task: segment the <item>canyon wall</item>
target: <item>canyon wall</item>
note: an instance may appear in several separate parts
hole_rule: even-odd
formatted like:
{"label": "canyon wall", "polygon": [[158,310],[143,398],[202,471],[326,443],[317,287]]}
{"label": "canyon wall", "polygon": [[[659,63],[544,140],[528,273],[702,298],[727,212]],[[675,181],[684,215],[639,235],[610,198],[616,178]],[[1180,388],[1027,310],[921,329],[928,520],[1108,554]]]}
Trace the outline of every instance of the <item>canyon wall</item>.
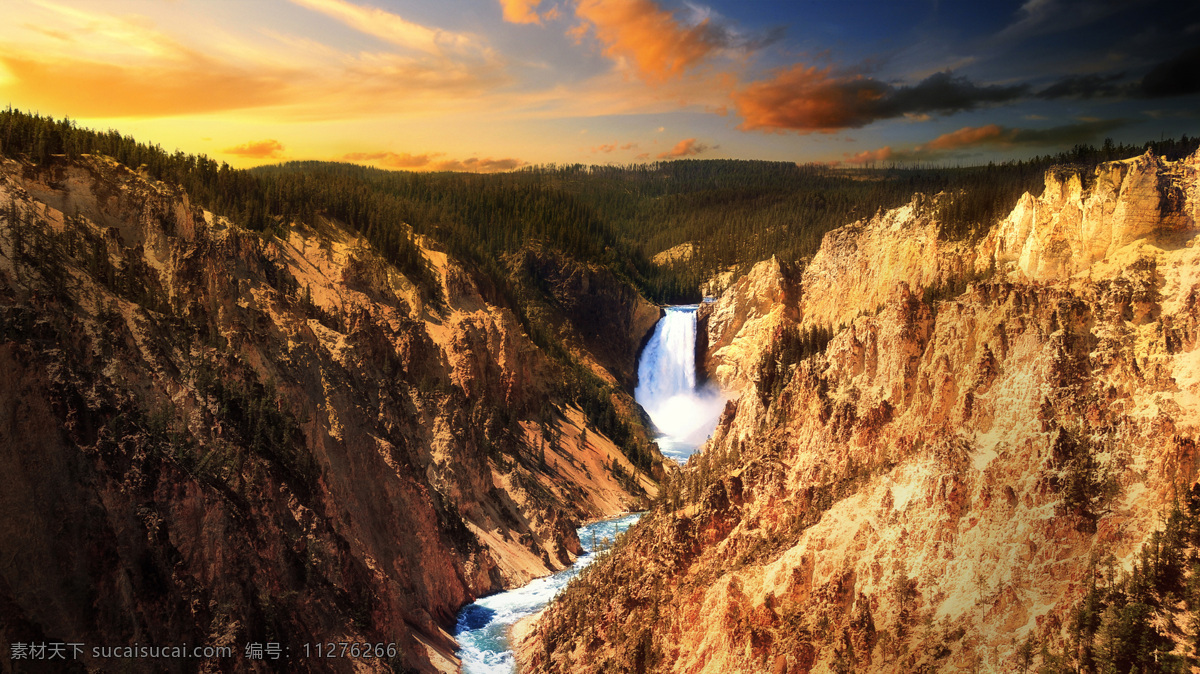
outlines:
{"label": "canyon wall", "polygon": [[[1050,666],[1080,625],[1076,607],[1098,584],[1150,563],[1140,551],[1196,479],[1196,439],[1200,413],[1200,157],[1199,153],[1177,163],[1146,156],[1104,164],[1094,172],[1051,170],[1041,197],[1024,196],[1010,215],[975,242],[942,240],[927,198],[829,233],[798,280],[772,260],[759,265],[708,308],[707,370],[742,395],[729,404],[714,435],[633,531],[550,606],[521,644],[519,658],[527,672],[768,672],[1021,671],[1032,662]],[[1161,607],[1155,625],[1181,658],[1189,655],[1196,625],[1175,605]],[[815,353],[788,358],[782,334],[832,328],[832,338]],[[765,387],[758,364],[770,359],[781,364],[780,383]]]}
{"label": "canyon wall", "polygon": [[[420,251],[440,284],[441,298],[431,297],[336,222],[280,227],[277,235],[259,235],[196,207],[178,187],[151,181],[104,158],[86,157],[41,168],[6,160],[0,166],[0,428],[0,538],[0,635],[3,642],[55,641],[110,645],[190,643],[233,646],[236,657],[216,669],[270,669],[240,656],[244,643],[276,641],[292,648],[291,670],[457,671],[452,630],[457,608],[474,598],[565,567],[581,549],[573,530],[579,523],[640,507],[656,491],[655,481],[594,425],[562,388],[562,366],[534,344],[512,312],[485,300],[476,275],[425,240]],[[296,659],[300,644],[329,641],[399,644],[391,660]],[[634,289],[605,277],[608,304],[628,303],[627,340],[639,340],[653,318]],[[607,353],[591,354],[585,339],[577,351],[614,370],[612,382],[629,378],[628,364]],[[197,662],[165,665],[189,671]]]}
{"label": "canyon wall", "polygon": [[644,298],[631,286],[618,280],[612,271],[599,265],[585,265],[548,250],[528,248],[512,258],[513,277],[537,290],[541,302],[536,305],[546,323],[553,326],[559,338],[597,375],[631,393],[636,385],[639,352],[650,336],[662,313],[659,307]]}

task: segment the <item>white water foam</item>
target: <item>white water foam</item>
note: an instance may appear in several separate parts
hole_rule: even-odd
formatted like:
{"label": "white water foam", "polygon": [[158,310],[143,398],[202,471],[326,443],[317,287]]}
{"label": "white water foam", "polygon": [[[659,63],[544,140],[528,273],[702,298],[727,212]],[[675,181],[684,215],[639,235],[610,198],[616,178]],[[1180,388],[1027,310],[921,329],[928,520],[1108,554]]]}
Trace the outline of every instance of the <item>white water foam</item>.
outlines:
{"label": "white water foam", "polygon": [[541,610],[557,595],[578,572],[596,559],[596,553],[632,525],[641,517],[640,512],[580,527],[577,532],[586,553],[578,558],[574,566],[558,573],[535,580],[520,588],[485,597],[465,607],[459,612],[455,637],[461,647],[457,655],[462,661],[462,673],[467,674],[512,674],[515,670],[515,659],[508,642],[508,630],[518,621]]}
{"label": "white water foam", "polygon": [[697,386],[695,351],[697,323],[695,306],[668,307],[643,351],[639,364],[635,399],[647,412],[660,436],[656,439],[663,454],[682,463],[706,440],[715,428],[726,401],[719,389],[711,384]]}

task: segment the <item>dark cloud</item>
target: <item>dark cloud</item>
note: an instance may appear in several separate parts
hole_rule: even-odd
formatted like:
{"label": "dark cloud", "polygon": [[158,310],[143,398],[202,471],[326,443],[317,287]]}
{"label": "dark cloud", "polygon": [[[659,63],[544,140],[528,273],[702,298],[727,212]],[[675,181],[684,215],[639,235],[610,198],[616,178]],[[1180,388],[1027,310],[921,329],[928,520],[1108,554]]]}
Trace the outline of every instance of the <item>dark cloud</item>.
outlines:
{"label": "dark cloud", "polygon": [[974,109],[983,105],[1007,102],[1025,95],[1029,85],[981,86],[949,72],[937,73],[912,86],[896,86],[867,77],[831,75],[829,71],[799,65],[777,72],[774,78],[752,83],[732,96],[743,122],[742,129],[793,130],[803,133],[816,131],[830,132],[846,128],[858,128],[878,120],[898,117],[909,114],[950,114]]}
{"label": "dark cloud", "polygon": [[933,74],[913,87],[902,87],[894,90],[880,110],[893,116],[911,113],[952,113],[974,109],[982,104],[1007,102],[1024,95],[1028,89],[1028,85],[999,86],[995,85],[980,87],[963,77],[956,77],[947,71]]}
{"label": "dark cloud", "polygon": [[1077,144],[1088,143],[1098,139],[1103,135],[1130,124],[1128,119],[1112,119],[1092,120],[1042,129],[1016,129],[1011,138],[1011,145],[1056,148],[1066,149]]}
{"label": "dark cloud", "polygon": [[1072,75],[1063,78],[1035,94],[1038,98],[1047,99],[1070,98],[1084,99],[1099,98],[1163,98],[1183,96],[1200,93],[1200,47],[1195,47],[1152,67],[1140,81],[1121,83],[1125,76],[1124,72],[1100,74]]}
{"label": "dark cloud", "polygon": [[756,51],[761,50],[783,40],[786,36],[786,26],[776,26],[760,32],[743,32],[725,23],[715,22],[710,19],[701,25],[707,33],[707,40],[712,44],[731,49],[749,51]]}
{"label": "dark cloud", "polygon": [[997,34],[999,40],[1018,41],[1037,36],[1063,33],[1091,25],[1127,10],[1136,9],[1137,1],[1123,0],[1025,0],[1016,15],[1016,20]]}
{"label": "dark cloud", "polygon": [[1163,98],[1183,96],[1200,93],[1200,47],[1195,47],[1152,67],[1139,82],[1120,83],[1125,76],[1125,72],[1067,76],[1035,94],[1038,98],[1047,99],[1070,98],[1086,99],[1097,98]]}
{"label": "dark cloud", "polygon": [[1200,47],[1194,47],[1179,55],[1157,65],[1146,74],[1141,83],[1140,92],[1144,97],[1155,98],[1190,95],[1200,92]]}
{"label": "dark cloud", "polygon": [[1085,121],[1041,129],[1010,128],[995,124],[977,127],[965,127],[945,134],[910,149],[894,149],[890,146],[860,152],[853,155],[846,153],[846,163],[861,164],[884,161],[907,162],[937,160],[951,153],[985,149],[991,150],[1020,147],[1056,149],[1066,149],[1076,145],[1095,141],[1103,135],[1128,124],[1128,120],[1119,119]]}
{"label": "dark cloud", "polygon": [[1117,83],[1126,76],[1124,72],[1119,73],[1078,75],[1071,75],[1063,78],[1036,94],[1037,98],[1047,99],[1070,98],[1090,99],[1096,97],[1114,97],[1129,94],[1129,87]]}

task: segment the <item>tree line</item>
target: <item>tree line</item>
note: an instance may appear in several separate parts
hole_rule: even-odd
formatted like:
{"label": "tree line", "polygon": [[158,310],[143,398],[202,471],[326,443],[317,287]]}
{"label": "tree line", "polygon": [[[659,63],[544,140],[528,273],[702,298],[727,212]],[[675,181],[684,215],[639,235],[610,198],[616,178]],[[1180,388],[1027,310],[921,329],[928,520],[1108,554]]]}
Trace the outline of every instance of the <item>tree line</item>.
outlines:
{"label": "tree line", "polygon": [[[1047,168],[1065,166],[1087,175],[1099,163],[1151,151],[1172,160],[1196,151],[1200,138],[1167,139],[1136,146],[1106,141],[1100,148],[1080,144],[1065,152],[975,167],[836,169],[816,164],[738,160],[686,160],[625,166],[543,165],[495,175],[399,172],[328,162],[293,162],[241,171],[202,155],[170,152],[113,131],[101,132],[78,128],[73,122],[8,109],[0,112],[0,153],[44,164],[57,155],[103,154],[156,179],[181,184],[196,202],[255,231],[268,231],[322,215],[344,221],[405,273],[436,303],[441,294],[411,238],[411,232],[432,238],[500,287],[506,282],[505,256],[532,244],[547,246],[577,260],[607,266],[661,304],[698,301],[700,285],[719,270],[747,267],[773,255],[786,262],[802,262],[814,254],[827,231],[908,202],[914,193],[940,194],[933,213],[947,238],[962,239],[980,235],[1011,210],[1024,192],[1039,196]],[[696,246],[694,256],[665,265],[651,263],[654,254],[689,241]]]}

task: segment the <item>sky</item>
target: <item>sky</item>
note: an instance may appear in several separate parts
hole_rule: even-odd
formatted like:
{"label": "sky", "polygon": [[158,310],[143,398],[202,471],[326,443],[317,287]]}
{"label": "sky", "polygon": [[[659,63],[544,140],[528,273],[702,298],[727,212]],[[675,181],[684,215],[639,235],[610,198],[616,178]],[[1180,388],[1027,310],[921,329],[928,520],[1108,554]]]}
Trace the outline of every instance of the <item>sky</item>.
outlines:
{"label": "sky", "polygon": [[1200,134],[1200,3],[1191,1],[1035,0],[1016,2],[695,0],[0,0],[0,105],[72,119],[86,127],[118,130],[171,151],[204,154],[240,168],[291,160],[334,160],[405,170],[503,171],[533,164],[629,164],[681,158],[736,158],[857,165],[969,165],[1056,152],[1080,143],[1127,142]]}

